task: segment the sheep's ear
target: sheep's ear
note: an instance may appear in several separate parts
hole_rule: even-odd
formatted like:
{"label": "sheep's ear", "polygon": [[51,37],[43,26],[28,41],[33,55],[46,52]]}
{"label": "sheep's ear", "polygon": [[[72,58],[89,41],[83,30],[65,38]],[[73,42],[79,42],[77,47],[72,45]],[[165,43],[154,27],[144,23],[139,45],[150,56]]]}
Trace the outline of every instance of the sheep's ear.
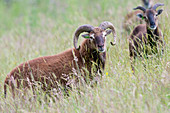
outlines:
{"label": "sheep's ear", "polygon": [[90,38],[89,34],[82,34],[84,35],[80,35],[84,38],[90,39],[88,38]]}
{"label": "sheep's ear", "polygon": [[142,13],[138,13],[137,16],[138,17],[142,19],[144,19],[144,17]]}
{"label": "sheep's ear", "polygon": [[106,36],[110,34],[112,31],[113,30],[106,30]]}
{"label": "sheep's ear", "polygon": [[163,9],[159,9],[157,12],[156,16],[160,15],[163,11]]}

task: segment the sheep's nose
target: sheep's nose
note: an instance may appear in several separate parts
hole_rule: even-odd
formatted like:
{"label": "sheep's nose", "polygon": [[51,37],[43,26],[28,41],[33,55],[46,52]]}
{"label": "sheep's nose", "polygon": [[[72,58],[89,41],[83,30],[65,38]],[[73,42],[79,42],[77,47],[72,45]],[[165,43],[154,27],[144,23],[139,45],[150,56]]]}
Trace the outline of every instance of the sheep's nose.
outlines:
{"label": "sheep's nose", "polygon": [[153,22],[149,23],[152,25],[155,25],[155,23]]}
{"label": "sheep's nose", "polygon": [[153,29],[157,28],[156,27],[155,23],[153,22],[150,23],[150,28]]}
{"label": "sheep's nose", "polygon": [[104,52],[104,45],[98,45],[98,49],[100,52]]}
{"label": "sheep's nose", "polygon": [[155,25],[155,22],[150,22],[150,25]]}
{"label": "sheep's nose", "polygon": [[98,45],[99,48],[101,48],[105,45],[101,44],[103,45]]}

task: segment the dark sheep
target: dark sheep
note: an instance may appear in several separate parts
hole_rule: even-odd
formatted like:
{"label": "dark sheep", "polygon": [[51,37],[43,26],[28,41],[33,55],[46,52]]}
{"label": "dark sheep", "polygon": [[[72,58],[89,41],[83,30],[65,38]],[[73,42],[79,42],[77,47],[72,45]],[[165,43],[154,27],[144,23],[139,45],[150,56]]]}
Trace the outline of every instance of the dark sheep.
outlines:
{"label": "dark sheep", "polygon": [[[160,6],[161,6],[165,5],[163,4],[157,3],[159,4],[155,4],[151,9],[147,9],[141,6],[134,8],[134,10],[138,9],[142,11],[143,11],[143,13],[139,13],[138,16],[140,18],[141,18],[145,20],[146,24],[141,24],[135,27],[130,36],[129,41],[129,49],[131,61],[133,63],[134,60],[137,56],[144,57],[143,55],[145,55],[147,58],[149,54],[150,55],[158,53],[158,47],[160,47],[163,49],[161,50],[163,53],[164,42],[163,35],[161,31],[158,26],[158,15],[160,15],[161,14],[163,10],[161,9],[160,9],[156,11],[156,8]],[[132,63],[132,69],[134,72],[134,68]]]}

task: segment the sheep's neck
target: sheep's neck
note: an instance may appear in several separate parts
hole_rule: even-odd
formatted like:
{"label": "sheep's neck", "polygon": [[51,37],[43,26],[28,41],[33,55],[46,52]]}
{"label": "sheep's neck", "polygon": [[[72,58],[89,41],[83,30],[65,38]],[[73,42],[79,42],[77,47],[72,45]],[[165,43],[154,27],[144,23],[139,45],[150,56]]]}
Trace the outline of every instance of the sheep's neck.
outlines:
{"label": "sheep's neck", "polygon": [[154,30],[150,30],[148,27],[147,30],[148,38],[152,38],[153,39],[154,37],[154,40],[158,40],[159,36],[159,31],[158,27]]}
{"label": "sheep's neck", "polygon": [[159,38],[159,32],[158,27],[154,30],[149,30],[151,29],[147,28],[147,38],[149,45],[150,43],[151,48],[152,48],[158,44],[156,43]]}
{"label": "sheep's neck", "polygon": [[99,52],[95,51],[97,50],[91,49],[88,48],[86,51],[87,52],[83,52],[86,54],[82,54],[83,58],[85,58],[86,61],[91,60],[95,61],[95,63],[98,56],[99,56]]}
{"label": "sheep's neck", "polygon": [[96,51],[96,49],[92,49],[88,48],[91,46],[91,43],[86,41],[86,43],[82,44],[80,52],[82,53],[80,53],[82,57],[83,59],[84,57],[85,62],[87,62],[92,61],[97,62],[97,61],[99,58],[99,52]]}

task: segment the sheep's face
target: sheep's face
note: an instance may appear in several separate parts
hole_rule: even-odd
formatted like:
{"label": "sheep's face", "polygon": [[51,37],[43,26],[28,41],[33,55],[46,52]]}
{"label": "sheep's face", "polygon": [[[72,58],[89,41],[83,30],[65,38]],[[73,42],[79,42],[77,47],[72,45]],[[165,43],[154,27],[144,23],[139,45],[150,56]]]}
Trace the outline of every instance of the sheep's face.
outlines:
{"label": "sheep's face", "polygon": [[111,30],[103,30],[99,28],[95,28],[94,30],[87,34],[83,35],[81,35],[85,38],[89,38],[90,42],[91,42],[90,45],[91,49],[95,49],[100,52],[105,52],[106,48],[106,44],[105,39],[106,41],[106,36],[111,33]]}
{"label": "sheep's face", "polygon": [[157,16],[161,14],[163,10],[161,9],[157,11],[151,9],[147,9],[149,10],[145,10],[147,11],[143,14],[138,14],[137,16],[145,20],[148,28],[152,30],[155,30],[157,28],[158,24],[158,17]]}

